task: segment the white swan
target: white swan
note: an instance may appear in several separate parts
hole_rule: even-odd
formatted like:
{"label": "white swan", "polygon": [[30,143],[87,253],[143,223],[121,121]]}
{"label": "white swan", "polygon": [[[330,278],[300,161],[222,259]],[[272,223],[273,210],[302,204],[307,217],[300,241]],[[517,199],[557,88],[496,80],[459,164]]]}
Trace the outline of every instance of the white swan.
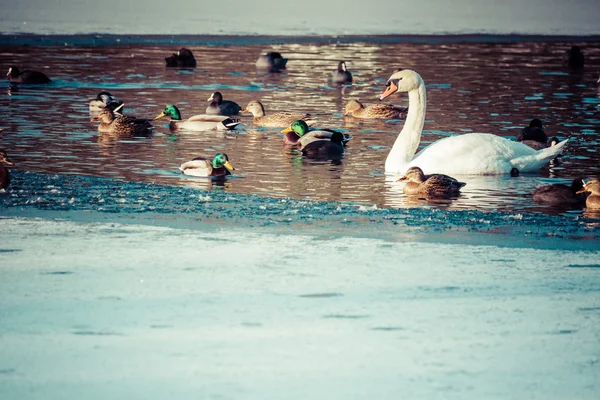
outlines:
{"label": "white swan", "polygon": [[419,74],[414,71],[405,69],[396,72],[388,79],[384,93],[380,97],[380,101],[396,92],[409,92],[409,109],[403,128],[395,142],[385,162],[385,171],[389,173],[405,173],[409,167],[418,166],[427,174],[437,173],[462,175],[467,174],[483,175],[490,174],[509,174],[512,168],[516,168],[521,172],[530,172],[538,170],[559,154],[567,141],[567,139],[551,147],[537,151],[524,144],[491,134],[472,133],[449,137],[436,141],[415,155],[418,148],[426,112],[426,92],[424,82]]}

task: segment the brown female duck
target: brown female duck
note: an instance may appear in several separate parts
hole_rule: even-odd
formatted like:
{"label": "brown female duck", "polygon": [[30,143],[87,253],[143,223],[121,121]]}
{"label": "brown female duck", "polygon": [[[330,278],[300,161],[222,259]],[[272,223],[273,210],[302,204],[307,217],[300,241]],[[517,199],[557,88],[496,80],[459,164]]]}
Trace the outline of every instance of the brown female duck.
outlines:
{"label": "brown female duck", "polygon": [[600,180],[597,178],[591,178],[584,184],[583,189],[576,193],[579,194],[586,192],[592,193],[586,198],[586,208],[595,210],[600,209]]}
{"label": "brown female duck", "polygon": [[115,114],[112,110],[105,108],[96,117],[91,120],[94,121],[102,121],[98,127],[98,131],[102,133],[111,133],[125,136],[142,135],[147,134],[152,127],[151,123],[146,119],[141,119],[131,116],[124,116],[119,114]]}
{"label": "brown female duck", "polygon": [[449,176],[441,174],[437,174],[425,175],[419,167],[410,167],[403,176],[397,180],[400,181],[408,180],[402,191],[408,195],[422,195],[426,197],[432,197],[445,198],[455,196],[459,194],[461,188],[467,184]]}
{"label": "brown female duck", "polygon": [[356,100],[352,100],[346,105],[344,115],[351,115],[356,118],[365,119],[400,119],[405,118],[407,110],[406,108],[401,108],[390,105],[382,104],[375,104],[365,107],[363,104]]}
{"label": "brown female duck", "polygon": [[570,186],[562,184],[557,184],[545,185],[538,188],[532,193],[534,202],[558,206],[583,206],[585,203],[587,195],[580,191],[582,190],[584,186],[582,178],[575,178]]}
{"label": "brown female duck", "polygon": [[310,119],[310,115],[308,114],[300,115],[302,114],[294,114],[286,112],[280,112],[268,115],[266,115],[263,104],[259,101],[250,101],[244,110],[239,111],[252,113],[254,125],[268,127],[287,127],[297,120],[303,120],[310,126],[314,121]]}

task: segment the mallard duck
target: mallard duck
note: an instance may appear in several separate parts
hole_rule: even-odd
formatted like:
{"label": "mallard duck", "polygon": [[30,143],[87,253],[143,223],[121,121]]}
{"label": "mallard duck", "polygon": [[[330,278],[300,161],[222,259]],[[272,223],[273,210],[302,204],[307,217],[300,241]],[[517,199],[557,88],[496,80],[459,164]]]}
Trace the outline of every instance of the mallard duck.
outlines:
{"label": "mallard duck", "polygon": [[8,187],[10,183],[10,174],[8,169],[4,165],[5,162],[8,165],[15,165],[12,161],[8,159],[7,153],[3,150],[0,150],[0,189],[4,189]]}
{"label": "mallard duck", "polygon": [[102,133],[112,133],[122,135],[140,135],[147,134],[153,127],[147,119],[141,119],[131,116],[124,116],[120,114],[115,114],[112,110],[105,108],[97,116],[92,119],[92,121],[102,121],[98,127],[98,131]]}
{"label": "mallard duck", "polygon": [[345,61],[340,61],[338,65],[337,70],[332,73],[331,77],[331,81],[336,84],[352,83],[352,75],[347,69]]}
{"label": "mallard duck", "polygon": [[206,110],[206,114],[217,115],[224,115],[228,116],[233,115],[237,115],[242,108],[236,103],[232,101],[227,100],[223,100],[222,94],[219,92],[214,92],[207,101],[211,102],[210,103]]}
{"label": "mallard duck", "polygon": [[600,209],[600,180],[597,178],[591,178],[584,184],[583,189],[577,192],[577,194],[581,194],[587,192],[592,193],[587,197],[585,205],[589,209]]}
{"label": "mallard duck", "polygon": [[568,205],[575,206],[584,204],[587,196],[582,192],[581,192],[584,186],[582,178],[575,178],[570,186],[562,184],[557,184],[545,185],[535,189],[532,194],[534,202],[558,206],[563,205]]}
{"label": "mallard duck", "polygon": [[344,154],[344,137],[342,133],[338,132],[333,132],[330,138],[326,139],[318,139],[309,141],[308,143],[302,144],[301,148],[302,154],[308,158],[319,159],[332,159],[338,158]]}
{"label": "mallard duck", "polygon": [[428,197],[450,197],[458,195],[462,187],[467,184],[449,176],[441,174],[437,174],[425,175],[419,167],[410,167],[402,177],[397,180],[399,181],[409,180],[403,188],[403,193],[410,195],[422,195]]}
{"label": "mallard duck", "polygon": [[525,127],[521,131],[516,137],[516,141],[524,144],[536,150],[543,149],[554,145],[560,142],[558,139],[554,137],[548,140],[548,137],[544,131],[542,123],[540,119],[535,118],[530,121],[529,126]]}
{"label": "mallard duck", "polygon": [[260,55],[256,63],[256,67],[260,69],[267,69],[276,71],[277,70],[285,69],[288,59],[283,57],[279,52],[268,52],[268,53]]}
{"label": "mallard duck", "polygon": [[[328,129],[310,130],[306,121],[302,120],[296,120],[287,128],[280,132],[284,134],[284,143],[288,145],[299,146],[297,147],[303,148],[310,142],[318,140],[331,140],[332,135],[338,132]],[[342,141],[344,144],[351,139],[350,135],[342,134]]]}
{"label": "mallard duck", "polygon": [[252,113],[253,117],[253,123],[258,126],[271,127],[287,127],[297,120],[303,120],[309,125],[314,123],[309,114],[299,115],[286,112],[280,112],[268,115],[265,114],[265,110],[263,104],[259,101],[250,101],[244,110],[239,111]]}
{"label": "mallard duck", "polygon": [[563,58],[565,65],[571,68],[579,69],[584,67],[584,55],[579,46],[572,46],[570,49],[565,51]]}
{"label": "mallard duck", "polygon": [[106,108],[113,110],[118,109],[122,110],[122,107],[123,103],[116,98],[107,91],[101,91],[95,99],[90,101],[89,106],[89,111],[94,114],[99,112]]}
{"label": "mallard duck", "polygon": [[390,105],[382,104],[375,104],[365,107],[363,104],[356,100],[351,100],[346,104],[344,115],[352,115],[352,117],[364,119],[400,119],[405,118],[407,110],[406,108],[401,108]]}
{"label": "mallard duck", "polygon": [[231,171],[235,169],[230,163],[227,154],[221,153],[217,153],[211,162],[208,159],[201,157],[196,158],[183,164],[179,167],[183,174],[188,175],[202,177],[209,177],[213,176],[218,177],[222,177],[227,175],[231,175]]}
{"label": "mallard duck", "polygon": [[195,68],[197,64],[195,59],[192,53],[189,49],[185,48],[180,48],[178,52],[174,53],[170,56],[165,58],[167,68],[168,67],[193,68]]}
{"label": "mallard duck", "polygon": [[44,84],[52,82],[45,74],[37,71],[31,71],[27,70],[21,71],[15,66],[11,66],[8,71],[7,75],[11,83],[34,84]]}
{"label": "mallard duck", "polygon": [[181,119],[181,115],[179,109],[174,105],[167,104],[162,112],[154,118],[156,120],[169,115],[171,118],[169,125],[171,130],[176,131],[180,130],[195,131],[220,130],[230,130],[236,127],[240,122],[226,116],[216,115],[196,115],[184,120]]}

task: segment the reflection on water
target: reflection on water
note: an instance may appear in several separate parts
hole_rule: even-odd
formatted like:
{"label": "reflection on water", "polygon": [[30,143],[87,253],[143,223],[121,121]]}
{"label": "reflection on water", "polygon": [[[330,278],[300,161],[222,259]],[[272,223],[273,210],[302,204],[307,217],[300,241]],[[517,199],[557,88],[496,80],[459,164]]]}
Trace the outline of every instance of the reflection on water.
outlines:
{"label": "reflection on water", "polygon": [[[4,81],[0,95],[0,143],[17,163],[16,168],[41,172],[106,176],[122,180],[188,186],[210,190],[216,188],[232,192],[335,201],[357,201],[387,207],[423,206],[423,201],[403,196],[401,186],[383,173],[384,160],[402,125],[402,121],[365,121],[342,116],[345,103],[354,97],[367,104],[376,102],[385,81],[396,67],[415,69],[422,75],[428,87],[428,107],[422,146],[449,135],[484,131],[512,138],[534,116],[542,119],[549,136],[571,137],[561,163],[537,174],[517,177],[465,177],[467,185],[458,199],[424,205],[452,209],[478,208],[482,210],[555,211],[532,204],[529,194],[542,183],[568,183],[576,176],[600,175],[597,72],[600,68],[600,46],[592,42],[582,46],[586,54],[586,70],[577,73],[562,69],[562,53],[573,43],[465,44],[351,44],[284,44],[273,48],[290,58],[287,71],[271,74],[254,70],[257,55],[269,49],[264,46],[190,46],[199,64],[195,70],[165,69],[164,58],[178,46],[50,47],[1,47],[0,54],[1,65],[18,65],[43,71],[55,81],[46,87],[11,87]],[[99,133],[89,120],[88,103],[101,90],[108,90],[125,103],[125,114],[153,118],[168,103],[177,105],[184,117],[204,113],[210,93],[219,89],[226,98],[245,106],[250,100],[261,100],[267,112],[288,111],[313,114],[318,121],[317,127],[334,128],[353,135],[341,162],[308,160],[297,151],[284,147],[279,129],[254,128],[250,114],[240,116],[242,123],[235,132],[171,133],[162,121],[155,121],[154,133],[147,137],[121,137]],[[236,175],[224,183],[182,176],[177,166],[197,156],[209,156],[225,151],[236,168]],[[355,78],[352,87],[328,87],[327,78],[343,59]],[[406,96],[393,96],[390,101],[407,107]]]}

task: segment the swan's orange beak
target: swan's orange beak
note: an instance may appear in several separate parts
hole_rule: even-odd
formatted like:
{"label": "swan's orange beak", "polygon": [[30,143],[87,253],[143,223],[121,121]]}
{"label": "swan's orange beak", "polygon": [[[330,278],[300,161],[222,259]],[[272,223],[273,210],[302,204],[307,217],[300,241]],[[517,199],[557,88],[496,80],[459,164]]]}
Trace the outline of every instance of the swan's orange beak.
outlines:
{"label": "swan's orange beak", "polygon": [[379,99],[380,99],[380,101],[384,99],[397,91],[398,89],[397,85],[393,82],[389,82],[389,84],[381,95]]}

